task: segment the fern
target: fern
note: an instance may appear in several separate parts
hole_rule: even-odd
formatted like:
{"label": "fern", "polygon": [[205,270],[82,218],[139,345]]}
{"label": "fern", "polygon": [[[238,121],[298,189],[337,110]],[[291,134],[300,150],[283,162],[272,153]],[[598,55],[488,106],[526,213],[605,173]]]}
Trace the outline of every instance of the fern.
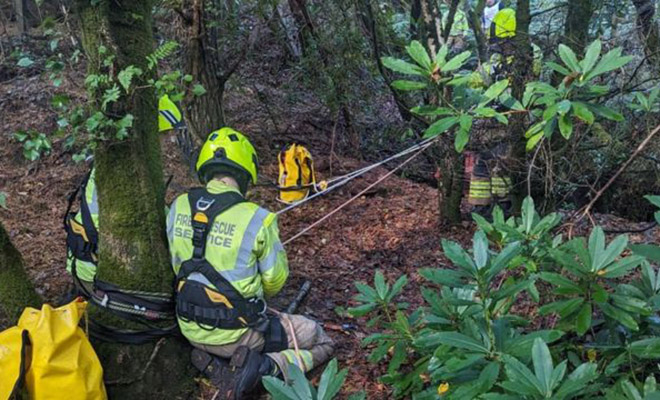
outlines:
{"label": "fern", "polygon": [[174,53],[174,51],[178,48],[179,44],[178,42],[172,40],[168,40],[161,45],[151,54],[147,56],[148,64],[149,69],[153,69],[159,62]]}

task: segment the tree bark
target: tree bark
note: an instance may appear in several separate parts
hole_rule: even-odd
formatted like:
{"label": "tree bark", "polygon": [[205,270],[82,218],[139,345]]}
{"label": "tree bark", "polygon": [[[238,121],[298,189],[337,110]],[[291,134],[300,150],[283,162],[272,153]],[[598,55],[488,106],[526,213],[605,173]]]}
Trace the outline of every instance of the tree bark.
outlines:
{"label": "tree bark", "polygon": [[564,28],[563,43],[571,48],[576,54],[581,55],[589,40],[589,26],[594,10],[594,6],[591,0],[569,0],[568,7]]}
{"label": "tree bark", "polygon": [[[143,87],[121,98],[107,114],[123,116],[128,112],[135,117],[129,138],[122,140],[110,139],[99,143],[95,152],[96,180],[99,198],[99,261],[97,278],[125,289],[171,293],[173,280],[164,228],[164,188],[161,159],[157,128],[157,101],[154,90],[147,84],[150,72],[135,78],[135,87]],[[152,399],[181,398],[189,395],[193,388],[193,374],[189,362],[189,347],[171,337],[162,340],[157,347],[154,343],[132,346],[106,342],[92,341],[104,367],[109,394],[114,398],[147,398]],[[154,51],[151,19],[152,1],[115,0],[91,5],[90,0],[77,0],[83,36],[84,49],[92,61],[99,60],[98,48],[102,43],[115,58],[110,71],[119,71],[131,64],[148,72],[147,57]],[[103,309],[90,303],[90,316],[98,322],[120,329],[143,329],[141,325],[117,317]],[[99,72],[99,63],[89,62],[90,73]]]}
{"label": "tree bark", "polygon": [[448,43],[451,32],[455,19],[456,14],[460,0],[451,0],[451,2],[447,17],[446,25],[442,33],[443,41],[444,43]]}
{"label": "tree bark", "polygon": [[650,65],[656,70],[660,69],[660,34],[657,23],[655,19],[656,10],[655,1],[651,0],[632,0],[637,12],[637,25],[640,37],[644,44],[645,54]]}
{"label": "tree bark", "polygon": [[34,307],[38,307],[42,302],[26,273],[21,255],[11,242],[8,234],[0,222],[0,331],[16,323],[24,308],[29,306]]}
{"label": "tree bark", "polygon": [[413,116],[408,105],[404,101],[399,94],[391,85],[391,80],[381,61],[380,40],[371,2],[371,0],[358,0],[358,13],[372,46],[373,55],[378,69],[393,97],[400,115],[404,121],[410,121]]}
{"label": "tree bark", "polygon": [[[512,95],[515,99],[522,100],[526,85],[530,78],[532,72],[533,54],[529,37],[530,13],[530,0],[517,0],[516,16],[517,32],[513,40],[516,51],[514,58],[513,70]],[[525,195],[524,190],[526,155],[526,144],[524,136],[526,129],[526,115],[522,113],[516,113],[511,118],[509,129],[512,152],[512,158],[510,164],[512,168],[511,174],[513,182],[513,188],[512,195],[514,208],[518,210]]]}
{"label": "tree bark", "polygon": [[421,0],[421,4],[422,24],[423,28],[420,33],[420,37],[423,37],[426,43],[428,49],[432,54],[436,54],[443,43],[442,39],[441,18],[437,3],[435,0]]}
{"label": "tree bark", "polygon": [[466,2],[468,21],[475,37],[477,53],[479,59],[482,63],[488,61],[487,40],[482,27],[481,18],[486,5],[485,0],[478,0],[477,4],[474,8],[470,7],[470,2]]}

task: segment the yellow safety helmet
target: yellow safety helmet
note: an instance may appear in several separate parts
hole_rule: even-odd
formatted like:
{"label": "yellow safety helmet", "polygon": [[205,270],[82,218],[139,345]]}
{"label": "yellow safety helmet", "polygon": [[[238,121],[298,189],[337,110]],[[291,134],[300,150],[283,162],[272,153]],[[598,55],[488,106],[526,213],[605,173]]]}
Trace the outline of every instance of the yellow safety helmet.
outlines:
{"label": "yellow safety helmet", "polygon": [[514,9],[508,8],[504,8],[498,12],[495,16],[493,20],[493,24],[495,25],[495,36],[498,38],[510,38],[516,35],[517,22],[516,24],[516,13]]}
{"label": "yellow safety helmet", "polygon": [[158,118],[159,132],[167,131],[173,129],[183,127],[182,115],[180,110],[167,94],[166,94],[159,98],[159,106],[158,104],[159,111]]}
{"label": "yellow safety helmet", "polygon": [[206,183],[212,178],[214,174],[222,173],[226,173],[235,178],[239,184],[241,192],[246,193],[248,184],[250,181],[255,185],[257,181],[258,165],[257,155],[253,146],[247,138],[241,133],[229,127],[224,127],[209,134],[208,138],[202,147],[196,164],[196,168],[199,179],[202,183]]}

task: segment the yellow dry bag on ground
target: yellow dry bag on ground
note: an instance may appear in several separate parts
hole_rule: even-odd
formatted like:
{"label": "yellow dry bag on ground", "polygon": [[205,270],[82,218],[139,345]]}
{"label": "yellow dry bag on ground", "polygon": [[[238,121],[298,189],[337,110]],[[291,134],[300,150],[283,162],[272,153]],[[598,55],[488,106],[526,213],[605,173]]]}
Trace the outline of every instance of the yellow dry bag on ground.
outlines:
{"label": "yellow dry bag on ground", "polygon": [[78,325],[85,311],[87,302],[77,300],[56,309],[46,304],[41,310],[26,308],[20,318],[17,325],[0,333],[0,400],[18,398],[23,393],[27,392],[27,398],[37,400],[57,399],[78,400],[106,400],[107,396],[103,382],[103,371],[99,360],[85,334]]}
{"label": "yellow dry bag on ground", "polygon": [[306,198],[309,194],[311,189],[316,189],[316,180],[312,156],[310,152],[303,146],[293,143],[281,151],[278,157],[279,165],[279,175],[278,184],[280,191],[279,200],[288,204],[297,202]]}

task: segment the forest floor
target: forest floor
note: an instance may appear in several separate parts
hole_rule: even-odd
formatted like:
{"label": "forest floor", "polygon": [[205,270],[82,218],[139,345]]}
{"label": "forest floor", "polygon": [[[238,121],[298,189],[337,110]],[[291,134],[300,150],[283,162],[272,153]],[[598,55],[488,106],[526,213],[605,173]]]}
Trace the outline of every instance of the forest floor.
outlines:
{"label": "forest floor", "polygon": [[[320,321],[337,344],[336,356],[341,367],[350,369],[343,394],[365,389],[368,399],[384,399],[392,397],[389,389],[377,380],[385,371],[386,367],[370,364],[367,360],[368,349],[361,346],[361,340],[370,333],[363,320],[353,320],[344,311],[354,304],[355,280],[373,283],[374,272],[381,269],[390,282],[406,273],[410,281],[400,297],[415,307],[422,303],[418,288],[424,283],[417,273],[418,268],[436,266],[444,262],[440,244],[441,238],[454,240],[468,245],[475,227],[468,220],[454,227],[440,227],[438,223],[438,196],[435,188],[397,176],[393,176],[357,199],[325,222],[287,246],[292,277],[274,303],[281,308],[285,307],[306,279],[313,283],[312,291],[297,312]],[[16,74],[0,71],[0,191],[8,193],[7,209],[0,208],[0,217],[14,243],[23,255],[28,272],[39,292],[48,301],[54,302],[71,286],[71,280],[65,269],[65,236],[61,225],[68,195],[81,181],[87,170],[86,164],[75,164],[71,159],[72,152],[64,149],[64,138],[54,139],[52,153],[36,162],[26,162],[22,154],[22,145],[12,138],[13,131],[32,129],[41,132],[53,132],[56,126],[56,116],[51,110],[49,101],[54,90],[40,72]],[[296,138],[294,133],[279,136],[274,140],[259,126],[268,122],[253,117],[252,110],[259,107],[255,93],[228,94],[227,112],[235,128],[255,135],[263,166],[262,181],[275,181],[277,173],[276,152],[281,143]],[[283,240],[291,237],[347,200],[387,171],[379,168],[355,182],[282,215],[279,220]],[[294,113],[289,116],[291,132],[296,132],[295,126],[305,126],[305,139],[316,156],[320,178],[330,177],[328,157],[330,127],[315,129],[319,122],[307,119],[313,112]],[[175,176],[168,190],[167,201],[196,183],[171,135],[162,137],[164,174]],[[258,187],[251,195],[254,201],[274,211],[283,206],[275,200],[278,193],[266,187]],[[363,165],[362,161],[340,156],[333,164],[333,174],[338,175]],[[599,223],[619,229],[633,228],[640,226],[612,216],[596,216]],[[641,234],[631,234],[631,242],[659,241],[660,229],[656,228]],[[532,305],[519,304],[519,311],[533,319],[536,311]],[[64,83],[64,90],[80,95],[80,88]],[[202,398],[209,399],[210,389],[204,389]]]}

